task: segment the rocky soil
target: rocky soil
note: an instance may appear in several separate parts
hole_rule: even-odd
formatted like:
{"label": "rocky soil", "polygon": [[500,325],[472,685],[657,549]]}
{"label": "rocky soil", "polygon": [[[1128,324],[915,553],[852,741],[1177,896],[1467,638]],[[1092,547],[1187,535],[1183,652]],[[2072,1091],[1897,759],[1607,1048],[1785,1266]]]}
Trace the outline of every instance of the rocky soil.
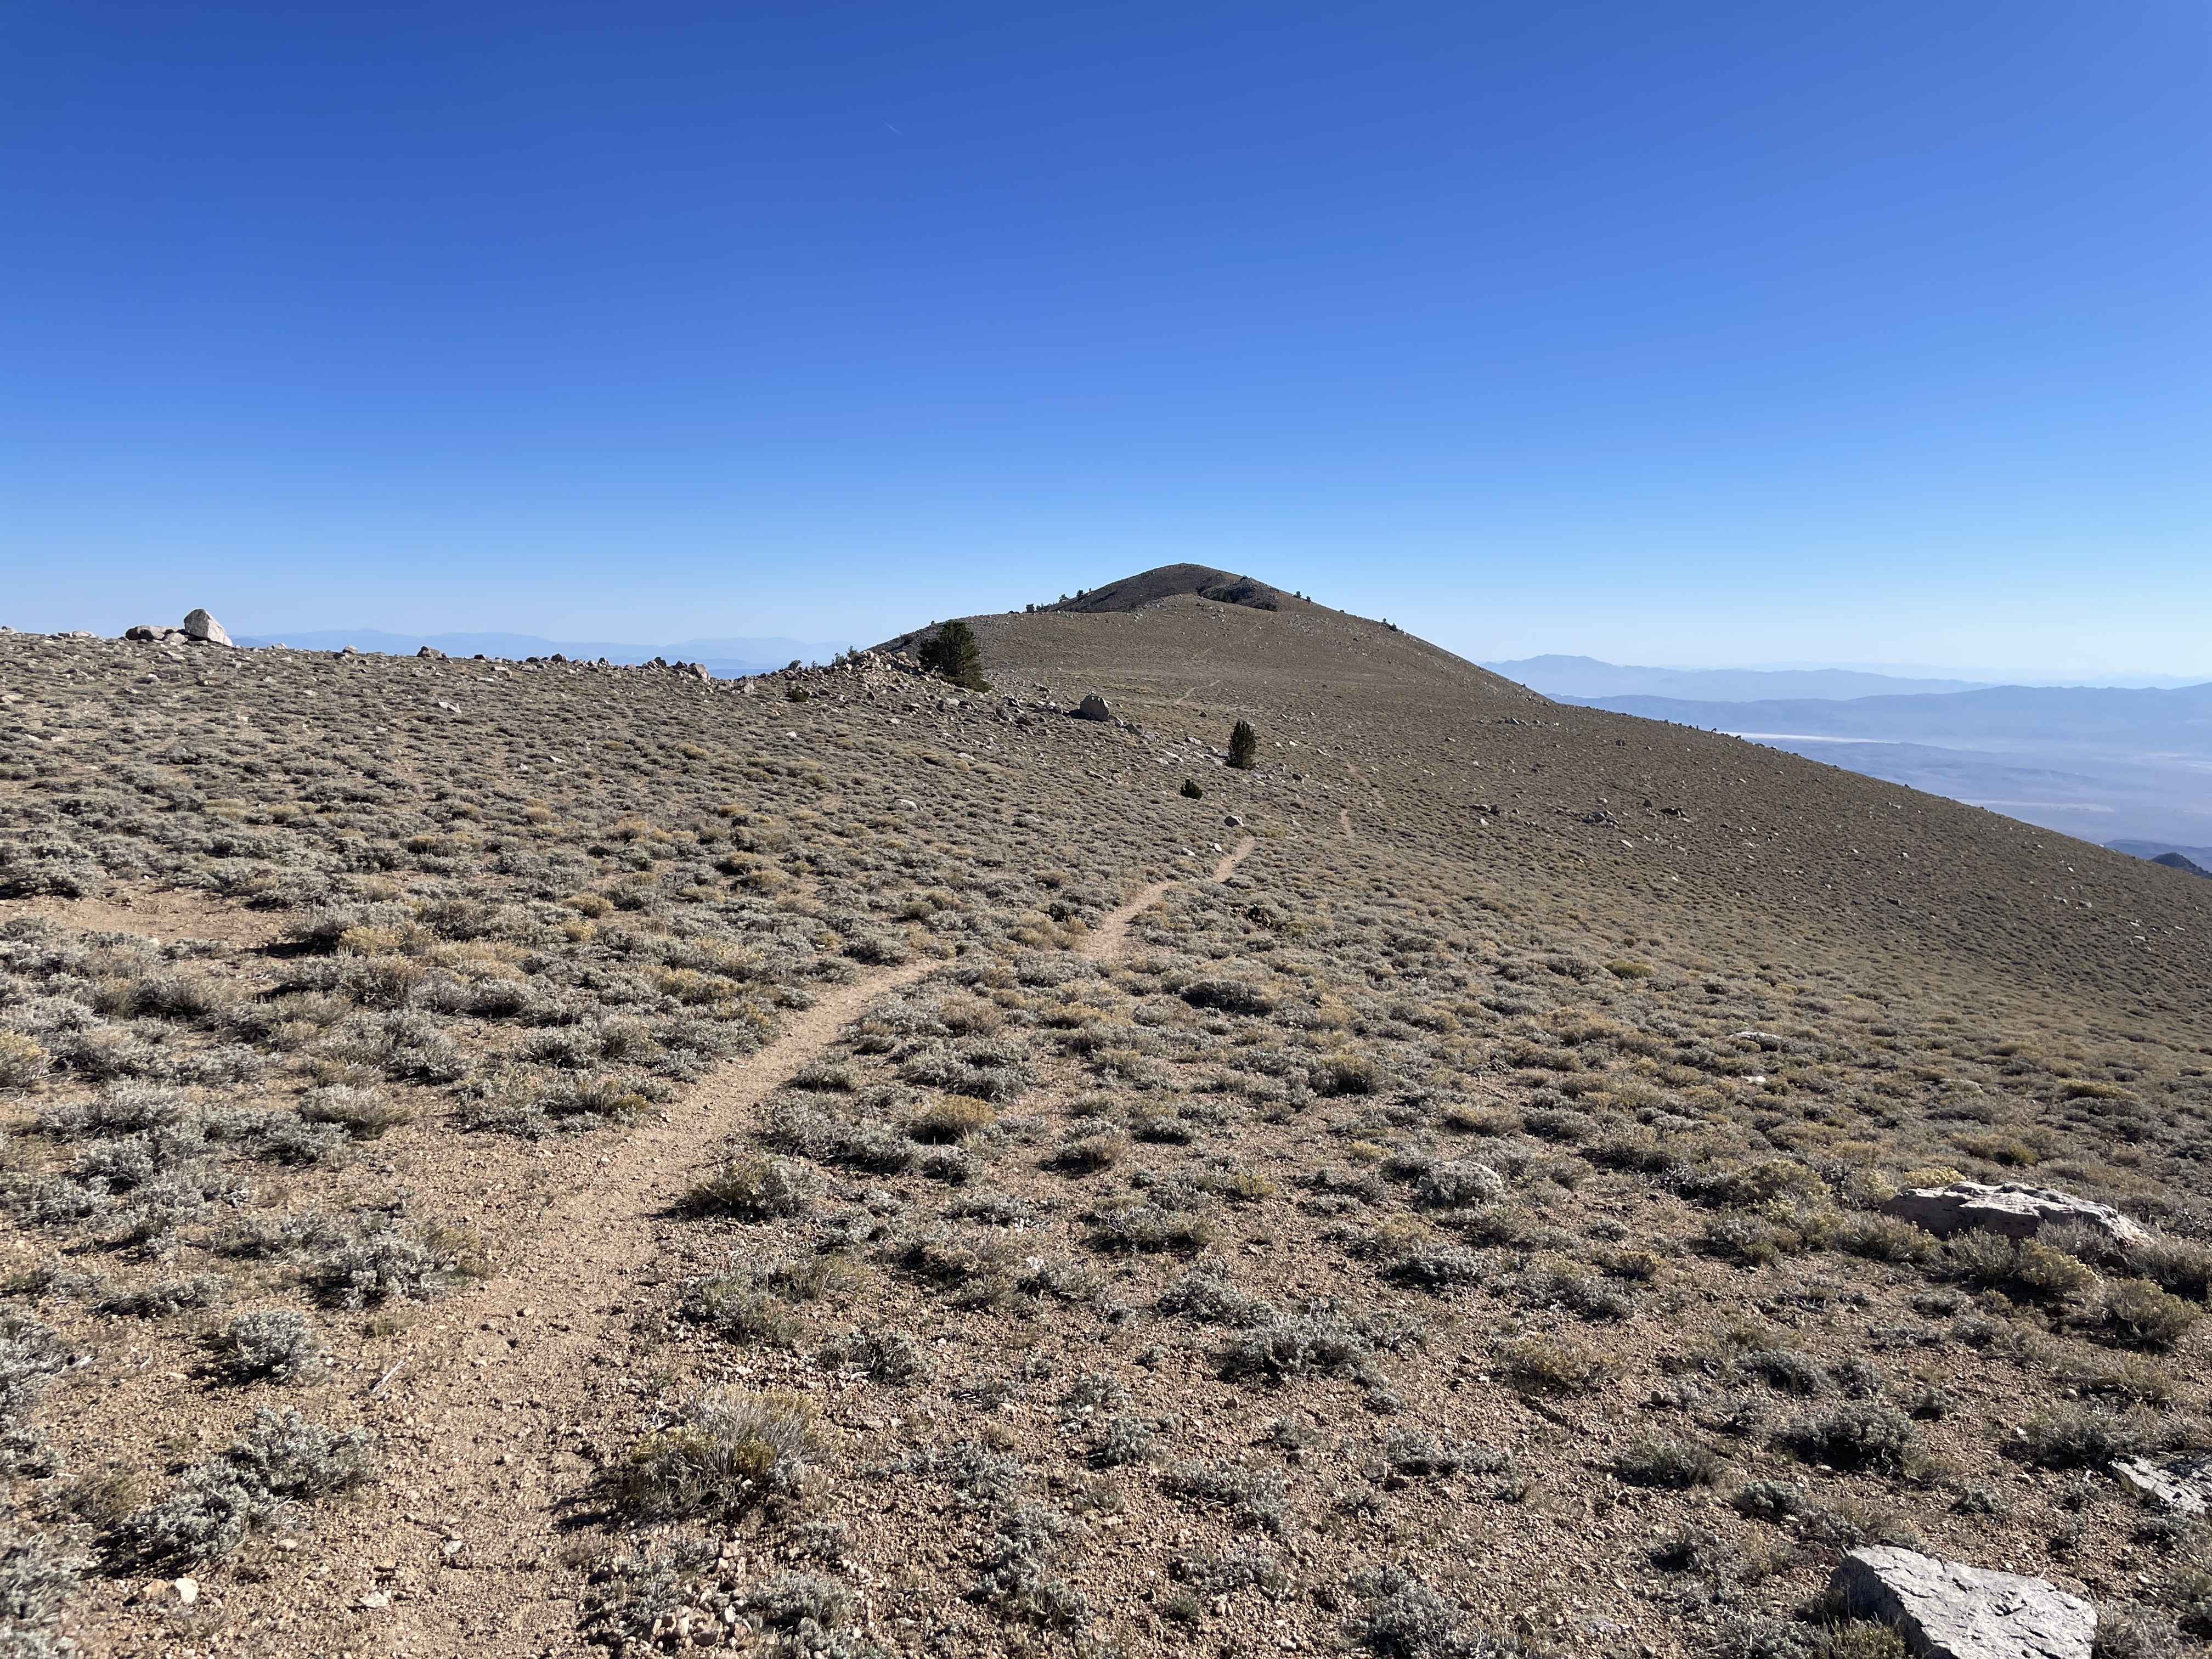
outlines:
{"label": "rocky soil", "polygon": [[[2202,1449],[2212,907],[2195,878],[1734,739],[1549,703],[1395,629],[1276,593],[1273,611],[1175,594],[1133,609],[971,617],[994,689],[958,693],[885,658],[729,684],[675,667],[439,661],[0,634],[0,1048],[10,1308],[0,1359],[11,1512],[0,1603],[21,1650],[211,1654],[1271,1652],[1875,1653],[1887,1633],[1819,1599],[1845,1550],[1877,1543],[2051,1578],[2147,1652],[2189,1650],[2212,1620],[2202,1523],[2139,1498],[2111,1464]],[[2030,1182],[2118,1208],[2147,1238],[2076,1224],[1940,1239],[1883,1211],[1898,1190],[1962,1179]],[[1237,719],[1261,735],[1257,767],[1221,765]]]}

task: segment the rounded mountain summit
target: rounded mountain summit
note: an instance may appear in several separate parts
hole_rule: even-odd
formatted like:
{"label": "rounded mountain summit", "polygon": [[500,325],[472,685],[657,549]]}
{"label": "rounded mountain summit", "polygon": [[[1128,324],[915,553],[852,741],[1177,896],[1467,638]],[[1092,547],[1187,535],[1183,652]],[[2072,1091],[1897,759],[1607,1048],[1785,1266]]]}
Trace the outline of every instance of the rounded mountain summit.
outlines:
{"label": "rounded mountain summit", "polygon": [[[1050,685],[1073,702],[1086,692],[1225,708],[1314,696],[1364,701],[1371,695],[1449,700],[1468,696],[1546,704],[1547,699],[1384,622],[1339,611],[1251,577],[1184,562],[1157,568],[1048,604],[960,618],[975,635],[988,676],[1007,685]],[[942,623],[933,622],[877,646],[884,653],[915,653]]]}

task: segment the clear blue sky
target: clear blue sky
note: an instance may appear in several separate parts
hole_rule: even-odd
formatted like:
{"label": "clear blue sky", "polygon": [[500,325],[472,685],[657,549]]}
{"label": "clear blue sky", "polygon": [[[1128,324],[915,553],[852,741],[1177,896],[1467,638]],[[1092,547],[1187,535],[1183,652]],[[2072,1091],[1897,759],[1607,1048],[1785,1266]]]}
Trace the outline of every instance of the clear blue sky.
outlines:
{"label": "clear blue sky", "polygon": [[1175,559],[1244,570],[1488,657],[1556,650],[1668,664],[1833,659],[2212,671],[2212,14],[2195,0],[1987,3],[1064,3],[195,4],[7,0],[0,25],[0,622],[111,630],[206,603],[238,632],[360,625],[659,641],[714,634],[868,639],[935,616],[1018,605]]}

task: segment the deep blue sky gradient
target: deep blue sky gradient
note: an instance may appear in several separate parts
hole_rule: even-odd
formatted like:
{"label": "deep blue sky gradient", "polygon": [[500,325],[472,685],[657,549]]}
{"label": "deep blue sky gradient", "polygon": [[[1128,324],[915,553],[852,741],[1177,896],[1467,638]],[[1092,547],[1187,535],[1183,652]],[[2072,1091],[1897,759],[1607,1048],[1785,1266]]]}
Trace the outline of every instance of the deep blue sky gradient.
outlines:
{"label": "deep blue sky gradient", "polygon": [[1042,599],[1178,558],[1244,570],[1491,658],[1561,650],[1643,663],[1852,660],[2212,672],[2212,14],[2187,3],[1295,4],[137,4],[13,0],[0,26],[0,623],[110,630],[205,603],[240,633],[356,625],[659,641],[736,633],[871,639],[930,617]]}

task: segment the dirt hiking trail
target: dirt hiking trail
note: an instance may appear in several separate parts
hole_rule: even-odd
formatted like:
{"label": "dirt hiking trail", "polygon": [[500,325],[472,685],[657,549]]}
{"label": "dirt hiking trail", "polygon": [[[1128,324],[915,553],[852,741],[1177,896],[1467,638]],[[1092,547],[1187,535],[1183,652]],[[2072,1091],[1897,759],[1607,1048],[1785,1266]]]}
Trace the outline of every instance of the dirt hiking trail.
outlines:
{"label": "dirt hiking trail", "polygon": [[[873,1001],[942,966],[927,958],[828,990],[765,1048],[719,1067],[657,1122],[635,1131],[548,1206],[534,1236],[520,1242],[507,1275],[423,1316],[426,1336],[387,1389],[379,1487],[358,1509],[330,1512],[325,1539],[335,1554],[352,1545],[388,1563],[412,1567],[411,1595],[372,1609],[378,1650],[433,1655],[538,1655],[580,1651],[573,1603],[546,1599],[559,1593],[554,1557],[562,1504],[574,1501],[589,1467],[562,1444],[604,1411],[586,1408],[594,1379],[605,1387],[605,1354],[617,1352],[633,1282],[656,1252],[655,1221],[715,1157],[742,1115],[827,1046]],[[441,1341],[428,1331],[436,1321],[470,1328]]]}
{"label": "dirt hiking trail", "polygon": [[[381,1477],[374,1495],[355,1510],[331,1511],[325,1536],[332,1555],[364,1554],[410,1571],[392,1578],[408,1592],[368,1606],[364,1615],[380,1626],[373,1644],[400,1655],[532,1656],[583,1652],[556,1556],[563,1510],[587,1489],[589,1465],[562,1446],[606,1408],[591,1402],[610,1381],[606,1356],[619,1352],[633,1283],[657,1251],[656,1224],[700,1171],[713,1162],[743,1115],[831,1043],[878,998],[922,978],[942,964],[924,959],[827,991],[763,1049],[719,1067],[659,1120],[610,1148],[550,1205],[501,1278],[440,1305],[384,1394]],[[1152,883],[1101,921],[1082,948],[1086,957],[1110,962],[1125,950],[1129,923],[1188,877]],[[1249,835],[1217,862],[1208,879],[1224,881],[1257,846]]]}
{"label": "dirt hiking trail", "polygon": [[[1128,925],[1133,920],[1158,901],[1170,889],[1187,884],[1188,878],[1176,878],[1150,884],[1134,897],[1108,914],[1087,938],[1079,953],[1096,961],[1118,960],[1126,950]],[[1215,883],[1224,881],[1256,845],[1256,838],[1248,836],[1218,862],[1209,878]]]}
{"label": "dirt hiking trail", "polygon": [[[582,1654],[571,1579],[560,1554],[562,1521],[592,1510],[592,1463],[573,1448],[645,1385],[623,1371],[628,1320],[637,1280],[659,1251],[659,1231],[670,1206],[718,1156],[750,1110],[830,1045],[875,1001],[943,966],[927,958],[827,990],[763,1049],[720,1066],[660,1117],[618,1142],[579,1143],[538,1153],[554,1192],[537,1224],[514,1243],[502,1276],[423,1310],[400,1363],[359,1406],[380,1438],[380,1479],[360,1504],[326,1510],[316,1546],[328,1565],[329,1601],[296,1611],[352,1651],[475,1659]],[[1113,961],[1125,950],[1129,923],[1188,877],[1152,883],[1101,921],[1081,950],[1091,960]],[[1207,879],[1224,881],[1257,846],[1249,835],[1217,862]],[[346,1565],[365,1566],[377,1588],[363,1592]]]}

